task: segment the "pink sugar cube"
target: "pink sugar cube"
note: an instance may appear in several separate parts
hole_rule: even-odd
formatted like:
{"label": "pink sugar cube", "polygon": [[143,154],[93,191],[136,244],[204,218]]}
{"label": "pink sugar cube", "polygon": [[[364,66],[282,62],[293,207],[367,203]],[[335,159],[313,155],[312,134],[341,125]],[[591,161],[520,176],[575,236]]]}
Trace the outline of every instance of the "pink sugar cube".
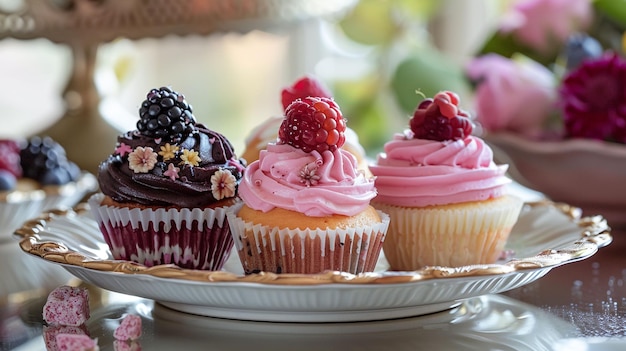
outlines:
{"label": "pink sugar cube", "polygon": [[43,337],[46,348],[46,350],[51,351],[58,351],[57,340],[57,335],[62,334],[69,335],[67,334],[82,335],[88,335],[88,331],[84,325],[78,326],[71,326],[53,325],[48,326],[43,326]]}
{"label": "pink sugar cube", "polygon": [[88,319],[90,314],[89,310],[88,291],[83,288],[67,286],[62,286],[53,290],[49,295],[43,309],[43,317],[47,324],[52,325],[59,324],[57,325],[78,326],[84,324]]}
{"label": "pink sugar cube", "polygon": [[141,346],[139,342],[135,341],[131,341],[131,342],[119,340],[115,340],[113,343],[114,349],[114,351],[142,351]]}
{"label": "pink sugar cube", "polygon": [[93,339],[86,335],[82,334],[57,334],[56,338],[57,348],[58,351],[99,351],[97,340]]}
{"label": "pink sugar cube", "polygon": [[115,329],[114,334],[115,339],[120,340],[134,340],[138,339],[141,335],[142,331],[142,322],[141,317],[133,314],[127,314],[123,319],[119,326]]}

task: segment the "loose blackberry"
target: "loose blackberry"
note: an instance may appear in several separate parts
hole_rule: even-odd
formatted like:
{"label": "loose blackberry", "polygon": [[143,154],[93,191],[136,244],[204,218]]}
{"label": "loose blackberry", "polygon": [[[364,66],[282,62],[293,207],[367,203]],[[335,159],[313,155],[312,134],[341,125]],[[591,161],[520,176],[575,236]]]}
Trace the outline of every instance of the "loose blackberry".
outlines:
{"label": "loose blackberry", "polygon": [[33,179],[45,185],[62,185],[78,179],[80,175],[80,168],[74,163],[68,160],[64,148],[50,137],[40,137],[36,136],[29,139],[27,144],[20,150],[20,163],[23,173],[23,177]]}
{"label": "loose blackberry", "polygon": [[150,90],[142,104],[139,111],[140,119],[137,123],[137,128],[143,135],[156,138],[161,138],[166,141],[177,141],[194,130],[196,122],[192,112],[192,107],[186,101],[184,95],[172,90],[167,87],[160,87],[162,88]]}

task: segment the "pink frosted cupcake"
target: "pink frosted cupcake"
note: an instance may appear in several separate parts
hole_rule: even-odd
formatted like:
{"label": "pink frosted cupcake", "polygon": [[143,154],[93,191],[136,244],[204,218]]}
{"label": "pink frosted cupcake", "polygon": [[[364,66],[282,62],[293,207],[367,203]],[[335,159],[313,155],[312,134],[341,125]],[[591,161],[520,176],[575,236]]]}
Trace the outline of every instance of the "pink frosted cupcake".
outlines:
{"label": "pink frosted cupcake", "polygon": [[222,135],[196,122],[190,107],[182,95],[168,88],[152,89],[140,109],[141,120],[137,123],[137,129],[119,136],[114,153],[100,165],[98,175],[101,192],[90,198],[89,204],[114,258],[133,261],[149,266],[161,264],[174,264],[184,268],[211,270],[221,269],[231,250],[233,243],[226,217],[227,209],[238,201],[237,188],[245,166],[236,156],[230,142]]}
{"label": "pink frosted cupcake", "polygon": [[415,270],[425,266],[460,266],[495,262],[502,251],[522,206],[522,200],[507,194],[506,185],[511,182],[505,175],[508,166],[494,164],[492,150],[479,138],[471,135],[472,124],[466,113],[458,108],[458,96],[450,91],[436,94],[434,99],[425,99],[417,108],[410,122],[410,129],[401,134],[396,134],[393,139],[385,144],[383,153],[379,154],[375,163],[370,165],[370,170],[374,174],[378,195],[372,202],[373,207],[388,213],[391,218],[389,232],[384,245],[384,254],[393,270]]}
{"label": "pink frosted cupcake", "polygon": [[259,159],[249,164],[239,189],[243,204],[237,205],[228,216],[236,248],[246,274],[263,271],[278,273],[317,273],[328,270],[356,273],[372,271],[379,257],[389,221],[388,216],[370,206],[369,202],[376,194],[373,181],[357,170],[357,161],[354,155],[341,148],[345,140],[345,122],[338,107],[332,99],[312,97],[295,100],[287,109],[286,114],[279,130],[277,143],[269,143],[259,154]]}

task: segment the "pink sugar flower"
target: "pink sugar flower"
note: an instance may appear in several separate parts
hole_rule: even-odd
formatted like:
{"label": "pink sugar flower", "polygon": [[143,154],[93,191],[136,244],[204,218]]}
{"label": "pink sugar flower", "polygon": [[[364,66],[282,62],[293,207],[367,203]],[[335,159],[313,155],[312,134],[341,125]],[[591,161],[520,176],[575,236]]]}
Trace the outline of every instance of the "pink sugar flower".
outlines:
{"label": "pink sugar flower", "polygon": [[138,147],[130,153],[128,159],[130,169],[137,173],[146,173],[153,169],[157,161],[157,153],[155,153],[151,147]]}
{"label": "pink sugar flower", "polygon": [[211,176],[211,186],[212,194],[216,200],[233,197],[235,195],[236,185],[236,178],[228,171],[222,170],[220,169]]}
{"label": "pink sugar flower", "polygon": [[115,152],[121,156],[123,157],[124,156],[132,151],[132,148],[124,143],[120,143],[118,147],[116,148]]}
{"label": "pink sugar flower", "polygon": [[465,69],[468,77],[477,83],[475,94],[475,110],[476,120],[488,131],[500,131],[505,130],[529,136],[537,136],[543,128],[543,124],[553,111],[556,97],[554,76],[547,68],[529,59],[509,59],[496,54],[488,54],[472,60]]}
{"label": "pink sugar flower", "polygon": [[510,33],[522,43],[540,52],[548,52],[556,45],[562,44],[572,34],[577,31],[584,31],[590,26],[593,18],[593,9],[590,0],[518,0],[514,4],[510,12],[505,15],[505,19],[500,26],[501,33]]}
{"label": "pink sugar flower", "polygon": [[569,73],[565,77],[559,90],[562,112],[564,120],[566,136],[573,137],[588,138],[626,143],[626,59],[614,53],[608,53],[601,57],[585,61],[577,68]]}

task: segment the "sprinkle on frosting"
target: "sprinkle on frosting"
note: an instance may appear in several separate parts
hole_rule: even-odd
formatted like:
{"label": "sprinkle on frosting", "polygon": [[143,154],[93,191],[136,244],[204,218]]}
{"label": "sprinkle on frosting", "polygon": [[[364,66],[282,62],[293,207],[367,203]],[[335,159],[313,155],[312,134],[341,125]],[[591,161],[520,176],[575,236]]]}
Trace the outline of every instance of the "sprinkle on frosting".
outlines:
{"label": "sprinkle on frosting", "polygon": [[179,176],[180,168],[175,166],[173,163],[169,163],[171,164],[168,164],[168,169],[163,174],[173,180],[175,180],[180,177]]}
{"label": "sprinkle on frosting", "polygon": [[151,147],[138,147],[130,153],[128,159],[129,163],[129,167],[136,173],[146,173],[153,169],[157,161],[157,155]]}
{"label": "sprinkle on frosting", "polygon": [[211,176],[211,190],[214,197],[218,200],[225,198],[229,198],[235,196],[236,183],[236,179],[230,172],[220,169]]}
{"label": "sprinkle on frosting", "polygon": [[115,153],[118,154],[123,157],[128,153],[132,152],[132,148],[124,143],[120,143],[117,148],[116,147]]}

